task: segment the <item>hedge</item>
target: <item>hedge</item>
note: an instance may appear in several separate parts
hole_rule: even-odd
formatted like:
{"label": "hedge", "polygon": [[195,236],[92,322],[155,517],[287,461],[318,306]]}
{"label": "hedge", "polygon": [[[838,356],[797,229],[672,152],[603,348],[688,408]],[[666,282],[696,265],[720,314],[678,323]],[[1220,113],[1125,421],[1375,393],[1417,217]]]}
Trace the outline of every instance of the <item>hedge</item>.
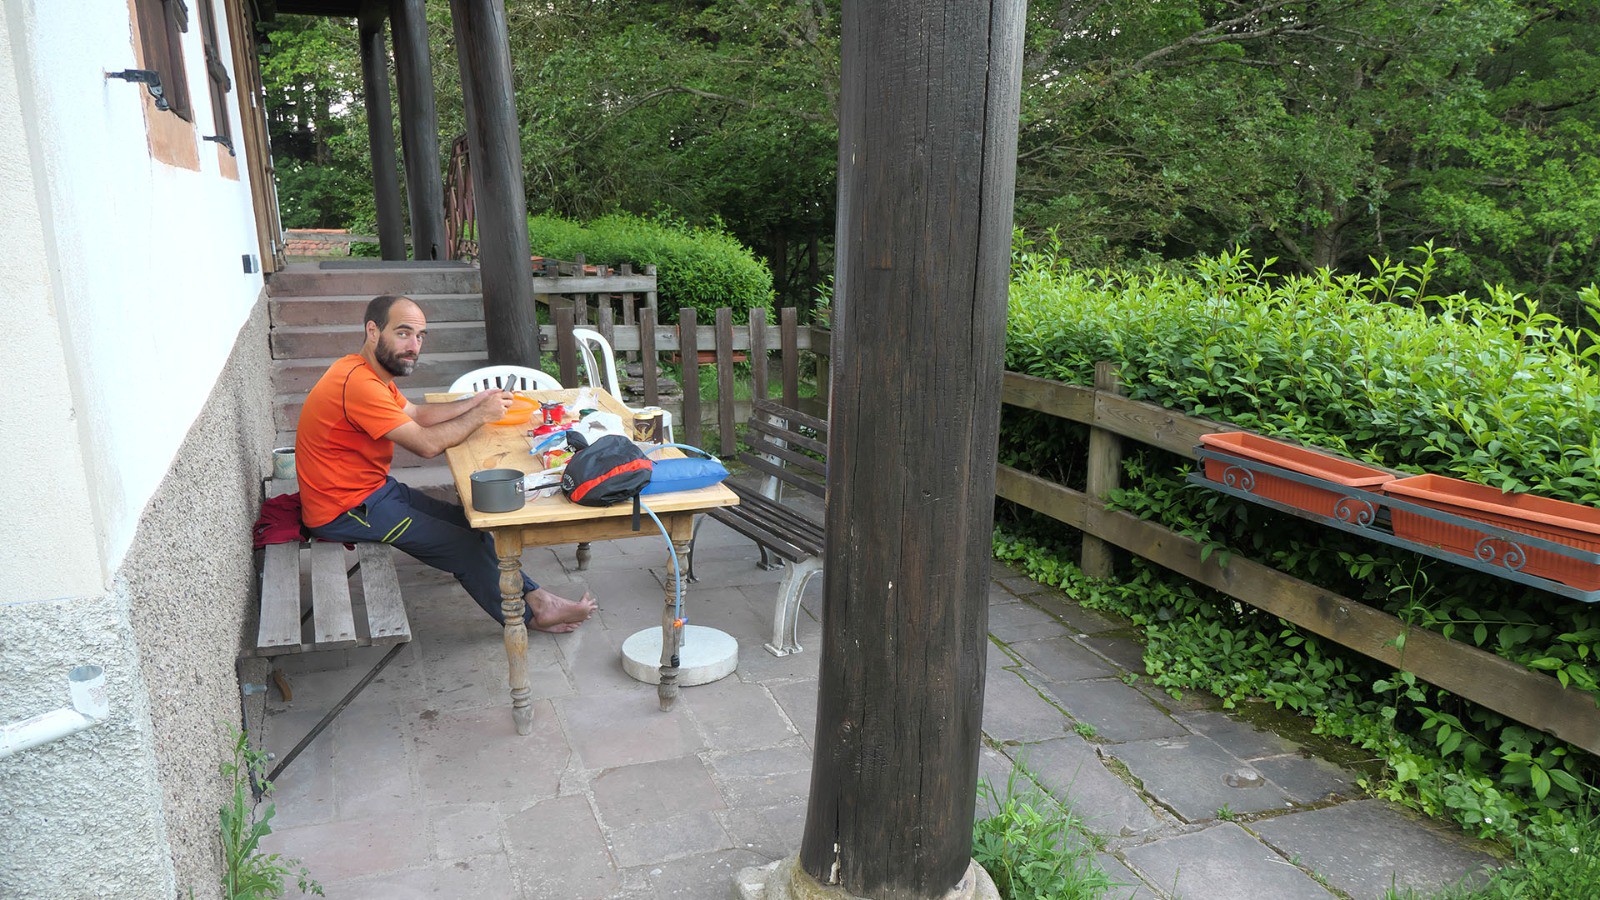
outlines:
{"label": "hedge", "polygon": [[[1415,265],[1384,261],[1375,276],[1275,277],[1241,253],[1199,260],[1181,269],[1077,270],[1043,249],[1018,252],[1011,287],[1007,364],[1012,371],[1090,385],[1096,360],[1112,361],[1129,396],[1411,472],[1434,472],[1592,505],[1600,501],[1600,350],[1595,329],[1569,327],[1498,288],[1480,298],[1433,295],[1427,288],[1440,251],[1422,247]],[[1071,562],[1076,534],[1025,510],[1004,506],[996,537],[996,555],[1095,604],[1127,614],[1147,632],[1147,667],[1168,690],[1210,689],[1230,703],[1261,699],[1315,718],[1320,731],[1353,741],[1387,762],[1385,773],[1366,780],[1371,791],[1456,820],[1482,836],[1553,834],[1592,793],[1600,768],[1589,754],[1377,663],[1145,562],[1133,559],[1109,582],[1089,582]],[[1600,699],[1600,616],[1593,607],[1243,503],[1182,481],[1194,462],[1145,447],[1129,453],[1115,505],[1171,526],[1226,553],[1239,553],[1397,615],[1413,627],[1428,628],[1548,673]],[[1037,413],[1007,408],[1000,461],[1069,484],[1080,482],[1086,429]],[[1580,300],[1600,315],[1600,297],[1591,286]]]}
{"label": "hedge", "polygon": [[748,321],[749,308],[771,306],[774,296],[771,272],[747,247],[721,231],[653,220],[625,214],[613,214],[583,224],[552,216],[534,216],[529,219],[530,248],[534,254],[569,260],[582,253],[589,262],[613,265],[630,263],[639,271],[651,263],[657,267],[659,309],[664,322],[677,322],[677,310],[686,305],[696,309],[700,323],[712,322],[717,307],[733,307],[737,321]]}

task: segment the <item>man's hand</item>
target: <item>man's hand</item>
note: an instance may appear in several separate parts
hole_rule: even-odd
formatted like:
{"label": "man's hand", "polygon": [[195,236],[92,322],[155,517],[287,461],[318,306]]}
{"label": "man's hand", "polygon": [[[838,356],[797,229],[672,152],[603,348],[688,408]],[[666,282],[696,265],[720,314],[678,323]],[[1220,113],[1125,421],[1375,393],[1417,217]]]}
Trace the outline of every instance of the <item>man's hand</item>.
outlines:
{"label": "man's hand", "polygon": [[413,416],[413,421],[392,430],[384,436],[423,458],[434,458],[448,448],[458,445],[484,425],[497,421],[504,417],[514,398],[510,392],[490,389],[452,404],[455,414],[429,424],[418,421],[438,412],[431,403],[418,407],[408,405],[408,410],[417,409],[420,414]]}
{"label": "man's hand", "polygon": [[497,421],[504,417],[514,401],[514,393],[498,389],[487,389],[479,392],[473,399],[474,410],[481,418],[480,425]]}

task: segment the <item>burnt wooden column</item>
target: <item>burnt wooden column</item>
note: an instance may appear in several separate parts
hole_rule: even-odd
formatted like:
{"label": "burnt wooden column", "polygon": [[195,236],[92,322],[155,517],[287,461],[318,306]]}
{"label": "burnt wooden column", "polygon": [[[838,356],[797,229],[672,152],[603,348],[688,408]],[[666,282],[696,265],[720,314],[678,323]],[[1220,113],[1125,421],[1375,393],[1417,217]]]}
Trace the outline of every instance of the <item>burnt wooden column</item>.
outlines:
{"label": "burnt wooden column", "polygon": [[405,216],[401,209],[394,141],[392,114],[384,28],[386,12],[380,0],[364,0],[359,19],[359,34],[363,76],[363,90],[371,152],[374,190],[381,257],[386,260],[405,260],[407,255],[404,239]]}
{"label": "burnt wooden column", "polygon": [[503,0],[451,0],[471,159],[470,169],[475,202],[488,356],[490,364],[539,365],[539,351],[531,271],[520,137],[513,90],[507,26]]}
{"label": "burnt wooden column", "polygon": [[442,259],[445,253],[446,245],[437,115],[432,81],[431,58],[428,41],[425,0],[391,0],[390,6],[401,122],[402,140],[414,258],[419,260]]}
{"label": "burnt wooden column", "polygon": [[1019,102],[1024,0],[846,0],[843,7],[835,332],[826,510],[825,592],[815,755],[799,868],[812,879],[873,900],[940,897],[968,890],[985,664],[988,590]]}

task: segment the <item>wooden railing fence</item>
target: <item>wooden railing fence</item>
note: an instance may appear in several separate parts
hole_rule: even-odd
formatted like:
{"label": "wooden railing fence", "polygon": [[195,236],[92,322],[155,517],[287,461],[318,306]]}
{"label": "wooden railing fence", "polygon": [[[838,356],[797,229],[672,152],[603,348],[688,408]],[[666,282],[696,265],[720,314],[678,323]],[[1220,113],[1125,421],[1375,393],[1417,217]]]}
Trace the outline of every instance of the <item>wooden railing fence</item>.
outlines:
{"label": "wooden railing fence", "polygon": [[[584,326],[599,332],[616,351],[620,369],[624,359],[637,359],[639,374],[634,380],[619,372],[619,380],[633,382],[622,386],[630,405],[659,405],[674,412],[678,441],[730,456],[737,452],[736,426],[749,417],[752,397],[766,397],[776,382],[786,406],[817,413],[822,401],[801,396],[802,372],[814,371],[817,398],[827,397],[829,340],[827,330],[800,325],[796,308],[779,309],[774,324],[765,308],[750,309],[748,323],[735,326],[732,308],[716,309],[713,323],[700,325],[697,309],[681,308],[678,325],[659,325],[654,303],[637,306],[638,321],[617,323],[617,311],[607,302],[594,309],[582,303],[551,303],[554,324],[540,327],[540,348],[557,356],[561,384],[580,384],[578,351],[572,330]],[[669,394],[661,368],[662,354],[677,358],[688,382],[676,396]],[[715,398],[708,403],[700,398],[697,369],[702,365],[715,365]],[[749,396],[738,398],[736,361],[749,361]],[[802,352],[816,356],[813,366],[802,366]]]}
{"label": "wooden railing fence", "polygon": [[1065,384],[1011,372],[1005,374],[1001,402],[1092,426],[1085,493],[1003,465],[998,468],[997,495],[1083,531],[1083,567],[1091,575],[1110,574],[1109,546],[1117,546],[1330,640],[1593,753],[1600,753],[1600,709],[1587,693],[1562,686],[1558,680],[1481,649],[1405,623],[1397,617],[1236,555],[1223,564],[1215,554],[1202,554],[1202,544],[1160,525],[1105,506],[1106,494],[1115,487],[1123,438],[1189,456],[1202,434],[1238,429],[1122,397],[1110,368],[1097,369],[1096,388]]}

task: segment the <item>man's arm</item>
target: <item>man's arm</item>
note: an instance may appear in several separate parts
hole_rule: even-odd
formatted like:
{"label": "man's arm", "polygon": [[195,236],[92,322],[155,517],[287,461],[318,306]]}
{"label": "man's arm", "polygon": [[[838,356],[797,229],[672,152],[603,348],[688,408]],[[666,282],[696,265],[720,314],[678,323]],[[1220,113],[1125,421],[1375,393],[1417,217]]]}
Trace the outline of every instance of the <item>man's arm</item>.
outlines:
{"label": "man's arm", "polygon": [[[488,389],[458,400],[442,403],[416,404],[408,401],[402,411],[415,422],[424,427],[428,427],[452,420],[466,414],[491,397],[501,397],[508,408],[513,395],[497,389]],[[501,417],[502,413],[489,420],[493,421]]]}
{"label": "man's arm", "polygon": [[462,407],[453,414],[431,424],[425,424],[420,420],[435,418],[425,412],[435,404],[418,405],[408,403],[406,409],[409,416],[414,410],[422,415],[387,432],[384,437],[424,458],[433,458],[449,448],[459,444],[485,424],[495,421],[503,417],[511,402],[511,394],[498,391],[488,391],[476,396],[440,406],[446,407]]}

